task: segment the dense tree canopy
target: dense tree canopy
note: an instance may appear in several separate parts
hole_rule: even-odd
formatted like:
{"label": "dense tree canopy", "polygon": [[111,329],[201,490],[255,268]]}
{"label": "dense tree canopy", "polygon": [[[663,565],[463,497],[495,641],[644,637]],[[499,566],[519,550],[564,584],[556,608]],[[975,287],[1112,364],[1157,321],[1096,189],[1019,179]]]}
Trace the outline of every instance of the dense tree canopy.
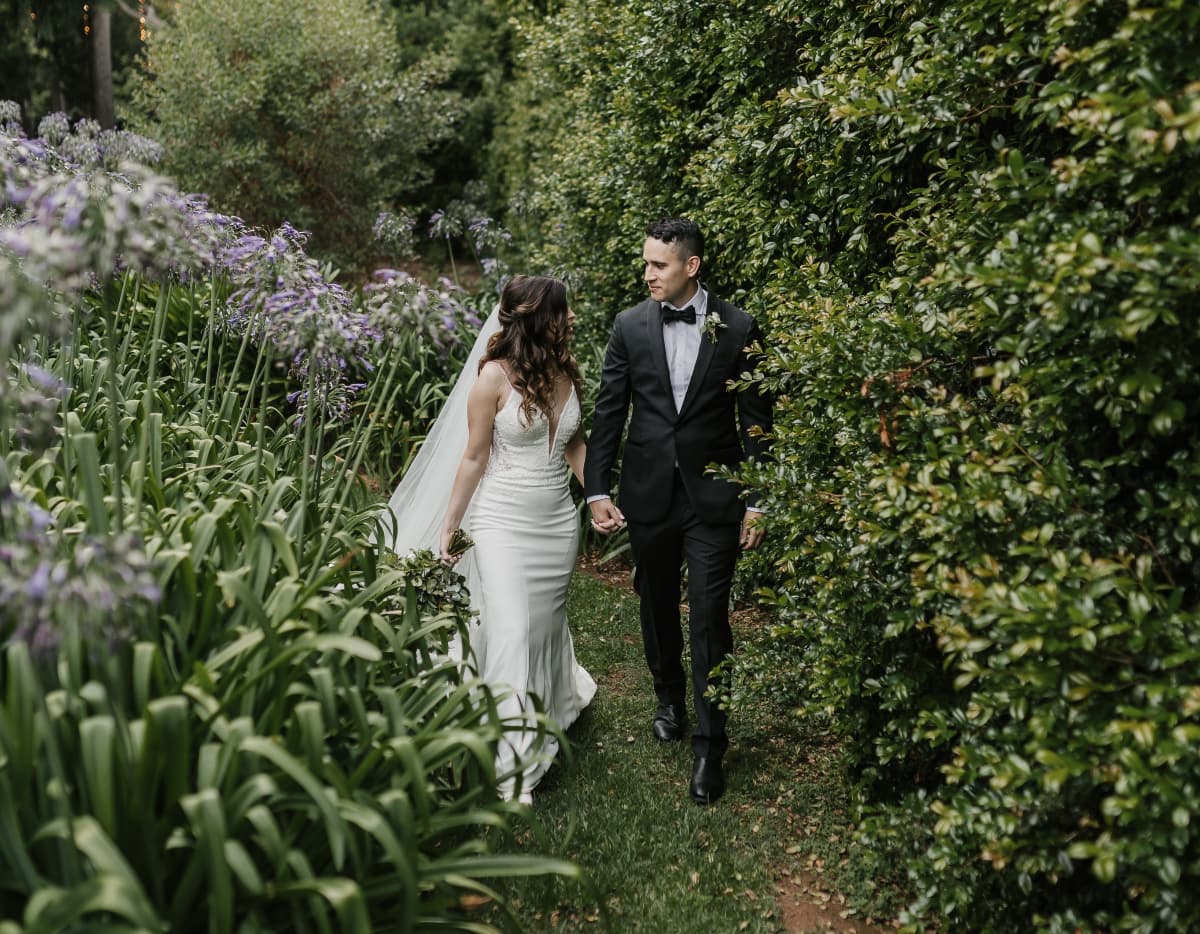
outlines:
{"label": "dense tree canopy", "polygon": [[32,128],[47,112],[60,111],[76,116],[100,117],[94,110],[96,87],[94,78],[96,25],[99,17],[108,20],[107,50],[102,56],[126,76],[136,70],[144,30],[136,3],[99,0],[91,3],[42,0],[0,0],[0,21],[6,25],[0,36],[0,100],[11,100],[22,106],[25,122]]}
{"label": "dense tree canopy", "polygon": [[416,195],[421,207],[440,208],[462,195],[464,184],[483,177],[487,171],[487,155],[493,133],[499,99],[511,65],[511,37],[506,15],[507,0],[438,0],[416,3],[406,0],[394,0],[396,33],[401,47],[401,63],[406,67],[415,67],[424,62],[436,63],[443,76],[439,89],[446,94],[454,113],[454,132],[423,160],[428,168],[428,182]]}

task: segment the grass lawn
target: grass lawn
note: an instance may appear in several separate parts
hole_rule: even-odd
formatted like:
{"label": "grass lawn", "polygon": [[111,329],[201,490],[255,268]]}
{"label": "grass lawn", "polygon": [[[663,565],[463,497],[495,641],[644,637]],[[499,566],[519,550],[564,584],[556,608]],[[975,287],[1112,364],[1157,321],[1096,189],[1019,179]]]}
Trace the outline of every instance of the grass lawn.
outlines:
{"label": "grass lawn", "polygon": [[[689,743],[660,744],[649,733],[654,698],[641,650],[636,597],[627,589],[576,573],[568,612],[578,657],[600,684],[596,699],[569,732],[571,756],[561,756],[537,789],[529,821],[495,845],[502,851],[536,850],[573,860],[583,870],[583,882],[558,878],[523,879],[500,886],[521,925],[528,931],[644,931],[659,934],[707,932],[873,931],[865,913],[889,909],[881,897],[891,890],[856,872],[846,815],[846,792],[828,739],[804,735],[783,710],[760,710],[731,719],[731,747],[725,758],[728,792],[715,806],[704,808],[691,803],[687,791],[692,759]],[[506,929],[518,929],[493,906],[484,906],[479,915]],[[765,637],[761,625],[742,632],[735,625],[736,640]]]}

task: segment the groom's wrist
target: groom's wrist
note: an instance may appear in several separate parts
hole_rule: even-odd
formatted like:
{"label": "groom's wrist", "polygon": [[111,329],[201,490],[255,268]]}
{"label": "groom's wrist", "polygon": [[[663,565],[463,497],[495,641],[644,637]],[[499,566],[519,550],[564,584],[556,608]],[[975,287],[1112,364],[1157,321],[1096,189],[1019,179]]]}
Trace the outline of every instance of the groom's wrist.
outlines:
{"label": "groom's wrist", "polygon": [[598,502],[604,500],[611,500],[611,496],[608,494],[593,494],[586,497],[586,503],[590,505],[594,502]]}

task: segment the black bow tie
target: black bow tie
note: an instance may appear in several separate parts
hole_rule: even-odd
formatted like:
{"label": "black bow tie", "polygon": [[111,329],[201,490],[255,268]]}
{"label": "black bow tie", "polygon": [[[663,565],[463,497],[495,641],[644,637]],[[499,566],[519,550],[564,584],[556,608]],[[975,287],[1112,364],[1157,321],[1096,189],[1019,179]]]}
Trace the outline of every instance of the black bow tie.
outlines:
{"label": "black bow tie", "polygon": [[697,316],[695,308],[690,305],[682,309],[674,309],[664,305],[662,308],[662,317],[663,323],[680,322],[684,322],[688,324],[695,324]]}

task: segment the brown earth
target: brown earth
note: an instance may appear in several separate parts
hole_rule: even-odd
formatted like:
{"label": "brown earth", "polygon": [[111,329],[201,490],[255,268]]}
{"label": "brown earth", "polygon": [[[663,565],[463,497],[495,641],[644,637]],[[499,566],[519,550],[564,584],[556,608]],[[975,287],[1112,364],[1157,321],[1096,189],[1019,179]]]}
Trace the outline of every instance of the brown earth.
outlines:
{"label": "brown earth", "polygon": [[885,934],[891,929],[867,920],[852,919],[853,910],[847,908],[845,896],[827,888],[816,873],[801,869],[795,870],[784,867],[780,871],[781,876],[776,891],[781,910],[781,925],[784,931],[796,934],[811,934],[829,932],[840,934]]}

